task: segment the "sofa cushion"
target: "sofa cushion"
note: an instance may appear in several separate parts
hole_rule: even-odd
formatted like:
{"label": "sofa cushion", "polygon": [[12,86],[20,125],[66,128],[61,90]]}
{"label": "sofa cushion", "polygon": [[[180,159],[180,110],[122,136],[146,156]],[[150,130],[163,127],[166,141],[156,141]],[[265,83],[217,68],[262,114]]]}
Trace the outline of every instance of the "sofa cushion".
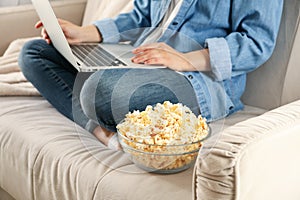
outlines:
{"label": "sofa cushion", "polygon": [[[145,172],[135,167],[122,152],[113,151],[107,148],[103,145],[91,134],[79,127],[56,111],[47,101],[40,97],[0,97],[0,120],[1,127],[0,136],[0,182],[2,187],[13,196],[17,199],[27,200],[36,199],[105,199],[103,195],[108,195],[112,199],[120,199],[119,193],[114,194],[110,192],[115,190],[124,192],[123,199],[127,195],[133,199],[140,199],[144,196],[146,191],[156,199],[182,199],[186,196],[191,196],[191,192],[192,184],[191,179],[193,170],[192,169],[186,171],[181,174],[168,176],[160,175],[153,175]],[[185,189],[176,197],[172,196],[178,192],[179,185]],[[117,173],[122,174],[122,176],[113,176]],[[157,182],[165,183],[159,186]],[[159,189],[164,192],[157,192]],[[120,189],[116,188],[117,184]]]}
{"label": "sofa cushion", "polygon": [[[165,199],[179,200],[192,198],[192,183],[193,167],[181,173],[170,175],[159,175],[146,173],[138,168],[121,152],[112,151],[104,146],[91,134],[79,127],[56,111],[48,102],[41,97],[0,97],[0,122],[1,126],[0,137],[0,186],[15,198],[24,200],[37,199],[104,199],[108,198],[117,200],[124,199],[138,200],[143,199]],[[263,110],[247,107],[245,110],[212,125],[215,132],[240,121],[261,114]]]}

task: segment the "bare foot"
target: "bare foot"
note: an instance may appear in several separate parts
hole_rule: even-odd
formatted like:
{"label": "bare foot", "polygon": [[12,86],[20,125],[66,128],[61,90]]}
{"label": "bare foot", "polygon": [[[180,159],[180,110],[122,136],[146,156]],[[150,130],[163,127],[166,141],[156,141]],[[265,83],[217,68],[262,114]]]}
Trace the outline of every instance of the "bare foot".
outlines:
{"label": "bare foot", "polygon": [[[117,133],[108,130],[100,126],[98,126],[94,129],[93,133],[97,139],[105,145],[110,147],[112,146],[108,144],[112,144],[114,146],[113,149],[121,149],[120,145],[116,139],[115,134]],[[112,139],[114,139],[114,141],[109,141]]]}

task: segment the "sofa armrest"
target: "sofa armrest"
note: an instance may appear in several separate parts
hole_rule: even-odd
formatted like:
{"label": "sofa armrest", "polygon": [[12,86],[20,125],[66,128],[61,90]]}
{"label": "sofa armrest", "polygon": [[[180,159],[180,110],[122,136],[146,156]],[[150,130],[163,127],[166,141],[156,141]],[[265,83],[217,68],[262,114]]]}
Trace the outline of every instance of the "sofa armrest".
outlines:
{"label": "sofa armrest", "polygon": [[[12,41],[18,38],[21,38],[34,36],[38,36],[41,30],[35,30],[34,25],[38,20],[38,17],[32,5],[29,5],[25,5],[9,7],[4,7],[0,8],[0,39],[1,37],[0,46],[0,56],[3,55],[5,50]],[[54,1],[52,4],[54,11],[58,17],[69,20],[76,24],[81,24],[83,17],[86,4],[86,0],[70,0],[68,1]]]}
{"label": "sofa armrest", "polygon": [[300,199],[300,192],[298,188],[300,184],[300,158],[299,154],[300,150],[300,100],[294,102],[268,112],[262,115],[237,124],[222,131],[219,135],[215,135],[206,141],[195,165],[194,182],[194,199],[208,200],[247,199],[247,200],[268,199],[276,200],[283,199]]}

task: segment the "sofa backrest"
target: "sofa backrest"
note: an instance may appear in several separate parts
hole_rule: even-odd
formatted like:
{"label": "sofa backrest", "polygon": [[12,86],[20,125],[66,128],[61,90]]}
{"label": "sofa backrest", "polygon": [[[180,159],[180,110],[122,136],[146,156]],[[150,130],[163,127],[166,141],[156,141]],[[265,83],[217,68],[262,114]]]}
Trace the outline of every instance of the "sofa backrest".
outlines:
{"label": "sofa backrest", "polygon": [[[255,71],[249,74],[245,93],[242,98],[245,104],[259,107],[267,109],[271,109],[290,102],[300,98],[300,41],[299,10],[300,0],[285,0],[283,14],[276,46],[272,57],[262,66]],[[130,11],[133,6],[133,0],[88,0],[85,13],[83,20],[83,25],[88,24],[97,19],[101,19],[107,17],[113,17],[120,13]]]}
{"label": "sofa backrest", "polygon": [[130,11],[133,7],[133,0],[87,0],[87,3],[85,11],[85,15],[84,15],[82,24],[84,25],[89,24],[96,20],[99,20],[105,18],[109,18],[114,17],[120,13],[126,12]]}
{"label": "sofa backrest", "polygon": [[246,89],[242,99],[245,104],[251,105],[267,109],[272,109],[293,101],[299,99],[300,99],[300,28],[299,24],[300,18],[299,14],[300,10],[300,0],[285,0],[283,14],[276,46],[272,56],[265,64],[249,74],[248,77]]}

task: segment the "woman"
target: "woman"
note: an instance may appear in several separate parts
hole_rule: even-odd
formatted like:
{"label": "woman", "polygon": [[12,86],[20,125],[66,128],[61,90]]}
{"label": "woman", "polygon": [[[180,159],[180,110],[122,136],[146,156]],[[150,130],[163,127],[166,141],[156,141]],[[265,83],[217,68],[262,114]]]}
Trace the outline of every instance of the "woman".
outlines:
{"label": "woman", "polygon": [[[282,12],[283,0],[254,0],[250,1],[236,0],[217,0],[213,1],[199,0],[135,0],[132,12],[118,15],[115,19],[106,19],[94,22],[92,25],[81,27],[64,20],[58,20],[69,43],[74,44],[85,42],[94,42],[115,43],[129,41],[136,47],[133,53],[132,62],[150,65],[165,65],[167,69],[120,69],[100,70],[90,76],[80,75],[53,47],[45,29],[41,29],[43,40],[36,40],[28,42],[24,47],[20,56],[19,63],[25,76],[56,109],[66,116],[91,132],[102,142],[116,149],[116,124],[122,120],[127,112],[135,110],[144,110],[147,105],[151,105],[168,100],[174,103],[180,102],[190,107],[196,115],[200,114],[209,121],[220,119],[243,108],[240,98],[244,91],[246,80],[246,73],[255,69],[265,62],[271,55],[274,48]],[[42,22],[37,22],[36,28],[43,27]],[[79,79],[85,83],[83,87],[79,84]]]}

